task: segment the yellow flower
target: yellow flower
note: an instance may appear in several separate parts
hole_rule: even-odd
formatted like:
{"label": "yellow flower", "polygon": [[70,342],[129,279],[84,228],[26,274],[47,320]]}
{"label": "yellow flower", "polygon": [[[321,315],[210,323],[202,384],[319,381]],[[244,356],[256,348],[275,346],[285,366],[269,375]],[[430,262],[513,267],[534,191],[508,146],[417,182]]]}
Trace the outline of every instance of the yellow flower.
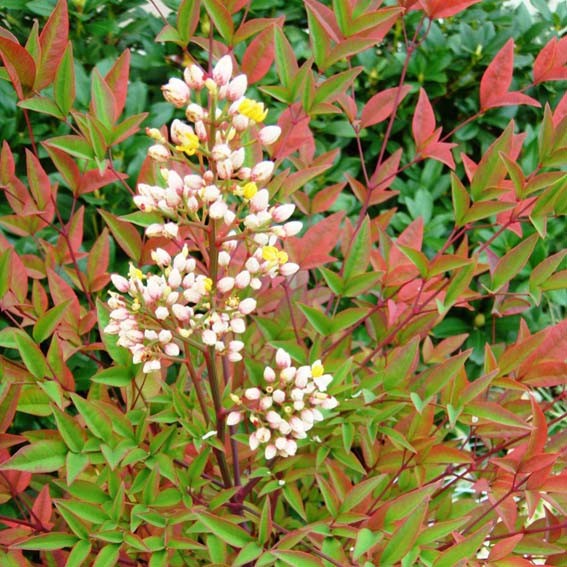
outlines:
{"label": "yellow flower", "polygon": [[188,156],[194,155],[199,147],[199,139],[197,135],[189,132],[185,132],[179,136],[181,143],[176,146],[176,150],[181,152],[185,152]]}
{"label": "yellow flower", "polygon": [[286,252],[278,250],[275,246],[264,246],[262,249],[262,258],[271,264],[285,264],[288,260],[288,256]]}
{"label": "yellow flower", "polygon": [[142,271],[134,266],[132,263],[130,263],[129,270],[128,274],[131,279],[137,280],[141,280],[145,277]]}
{"label": "yellow flower", "polygon": [[263,122],[267,116],[268,110],[264,108],[264,104],[253,100],[245,98],[240,104],[238,108],[239,113],[247,117],[257,123]]}
{"label": "yellow flower", "polygon": [[206,291],[207,292],[211,292],[213,286],[213,282],[211,278],[205,278],[204,281],[204,287]]}
{"label": "yellow flower", "polygon": [[256,194],[258,190],[256,183],[252,182],[248,182],[243,186],[242,191],[243,196],[247,199],[252,199]]}
{"label": "yellow flower", "polygon": [[323,375],[324,373],[324,368],[320,361],[316,361],[311,367],[312,376],[313,378],[317,378]]}

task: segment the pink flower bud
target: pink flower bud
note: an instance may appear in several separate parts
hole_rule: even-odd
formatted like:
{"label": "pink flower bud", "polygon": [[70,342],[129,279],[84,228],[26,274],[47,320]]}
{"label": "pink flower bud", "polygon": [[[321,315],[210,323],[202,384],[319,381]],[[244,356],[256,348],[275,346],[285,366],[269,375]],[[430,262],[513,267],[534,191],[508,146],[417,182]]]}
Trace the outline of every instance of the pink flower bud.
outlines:
{"label": "pink flower bud", "polygon": [[231,362],[237,362],[242,360],[243,358],[241,354],[237,352],[232,352],[231,350],[228,354],[228,360]]}
{"label": "pink flower bud", "polygon": [[248,315],[256,309],[257,301],[253,298],[246,298],[240,302],[238,309],[240,313],[244,315]]}
{"label": "pink flower bud", "polygon": [[268,410],[273,404],[273,399],[270,397],[265,397],[260,400],[260,404],[259,405],[262,410]]}
{"label": "pink flower bud", "polygon": [[151,258],[158,266],[163,267],[168,266],[171,262],[171,257],[168,252],[161,248],[157,248],[157,249],[151,252]]}
{"label": "pink flower bud", "polygon": [[184,74],[184,79],[188,86],[193,89],[200,90],[204,85],[204,73],[201,68],[196,65],[192,64],[185,69]]}
{"label": "pink flower bud", "polygon": [[284,350],[280,348],[279,348],[276,353],[276,365],[281,369],[291,366],[291,359],[289,354]]}
{"label": "pink flower bud", "polygon": [[260,268],[260,267],[259,263],[257,259],[253,257],[251,257],[246,261],[245,265],[246,269],[252,274],[254,274],[258,272]]}
{"label": "pink flower bud", "polygon": [[229,265],[231,260],[231,257],[229,253],[224,250],[223,250],[219,252],[218,256],[218,260],[219,266],[223,266],[224,267]]}
{"label": "pink flower bud", "polygon": [[204,119],[206,114],[204,109],[198,104],[194,103],[190,103],[187,107],[185,113],[187,119],[193,122]]}
{"label": "pink flower bud", "polygon": [[212,149],[211,153],[212,157],[215,161],[219,161],[229,159],[232,152],[228,144],[216,144]]}
{"label": "pink flower bud", "polygon": [[257,429],[256,433],[256,437],[259,441],[261,443],[266,443],[270,440],[271,436],[271,434],[270,430],[264,427],[261,427]]}
{"label": "pink flower bud", "polygon": [[235,101],[243,97],[246,91],[248,85],[246,75],[240,74],[230,81],[227,87],[226,94],[229,101]]}
{"label": "pink flower bud", "polygon": [[234,286],[236,280],[232,277],[227,276],[219,280],[217,284],[217,288],[220,293],[226,293],[232,290]]}
{"label": "pink flower bud", "polygon": [[233,172],[233,168],[232,163],[229,159],[217,162],[217,172],[220,179],[231,179]]}
{"label": "pink flower bud", "polygon": [[271,444],[270,444],[268,445],[267,445],[264,452],[264,456],[266,460],[270,460],[274,458],[277,454],[277,450],[275,446]]}
{"label": "pink flower bud", "polygon": [[280,223],[286,221],[293,213],[295,209],[295,205],[291,204],[286,204],[275,207],[272,211],[272,217],[275,222]]}
{"label": "pink flower bud", "polygon": [[281,127],[273,125],[271,126],[267,126],[262,128],[259,133],[260,142],[264,145],[270,145],[275,143],[279,138],[281,134]]}
{"label": "pink flower bud", "polygon": [[125,293],[129,291],[130,285],[129,281],[124,277],[117,274],[112,274],[111,279],[113,284],[119,292]]}
{"label": "pink flower bud", "polygon": [[232,152],[230,156],[230,159],[233,166],[233,169],[236,170],[240,168],[244,162],[245,156],[245,152],[244,148],[240,148],[237,150]]}
{"label": "pink flower bud", "polygon": [[241,351],[244,347],[244,343],[238,340],[234,340],[229,342],[229,350],[233,352],[237,352]]}
{"label": "pink flower bud", "polygon": [[161,368],[161,364],[159,360],[151,360],[144,363],[143,370],[144,373],[148,373],[156,371],[159,371]]}
{"label": "pink flower bud", "polygon": [[256,436],[256,431],[249,436],[249,445],[250,449],[254,451],[255,450],[259,447],[260,442]]}
{"label": "pink flower bud", "polygon": [[203,121],[199,120],[195,122],[195,132],[201,142],[206,142],[208,139],[208,133],[205,125]]}
{"label": "pink flower bud", "polygon": [[221,57],[213,69],[212,75],[213,79],[219,87],[227,84],[232,76],[233,68],[232,60],[230,55],[226,55]]}
{"label": "pink flower bud", "polygon": [[168,284],[172,289],[176,289],[177,288],[181,285],[182,279],[181,273],[176,269],[173,269],[170,273],[168,277]]}
{"label": "pink flower bud", "polygon": [[282,419],[278,413],[272,410],[267,413],[266,418],[271,427],[279,427],[282,422]]}
{"label": "pink flower bud", "polygon": [[280,389],[276,389],[272,394],[272,398],[275,403],[281,404],[285,402],[286,398],[285,392]]}
{"label": "pink flower bud", "polygon": [[242,132],[246,130],[250,124],[250,119],[243,115],[238,114],[232,117],[232,123],[233,126],[237,132]]}
{"label": "pink flower bud", "polygon": [[162,91],[165,99],[179,108],[186,104],[188,102],[190,95],[190,90],[187,84],[182,80],[175,78],[171,78],[167,84],[162,87]]}
{"label": "pink flower bud", "polygon": [[252,180],[258,183],[264,183],[270,179],[274,170],[274,163],[271,161],[262,161],[257,164],[252,168],[251,177]]}

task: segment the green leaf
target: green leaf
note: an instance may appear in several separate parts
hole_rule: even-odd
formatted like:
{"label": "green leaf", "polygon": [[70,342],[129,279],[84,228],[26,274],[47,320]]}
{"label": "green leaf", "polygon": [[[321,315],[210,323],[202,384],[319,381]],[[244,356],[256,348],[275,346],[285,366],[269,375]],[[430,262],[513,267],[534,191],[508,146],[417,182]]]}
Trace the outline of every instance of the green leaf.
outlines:
{"label": "green leaf", "polygon": [[292,567],[324,567],[323,562],[319,559],[310,554],[300,551],[278,550],[271,550],[270,553],[282,561],[285,565],[289,565]]}
{"label": "green leaf", "polygon": [[60,119],[63,119],[65,115],[61,111],[56,103],[47,97],[37,96],[18,102],[19,107],[31,110],[37,112],[50,115]]}
{"label": "green leaf", "polygon": [[333,293],[338,296],[342,295],[344,287],[344,281],[341,276],[324,267],[320,267],[319,269],[325,280],[327,284]]}
{"label": "green leaf", "polygon": [[424,387],[424,399],[432,397],[445,387],[452,379],[454,380],[459,372],[463,368],[466,361],[472,353],[472,348],[446,360],[442,363],[433,366],[424,371],[416,380],[415,387],[417,388]]}
{"label": "green leaf", "polygon": [[437,522],[424,529],[418,536],[416,543],[418,545],[425,545],[430,544],[436,541],[440,541],[453,532],[457,530],[471,519],[467,516],[464,517],[458,518],[441,522]]}
{"label": "green leaf", "polygon": [[81,567],[89,555],[91,551],[92,546],[89,541],[82,540],[77,542],[73,547],[67,559],[66,567]]}
{"label": "green leaf", "polygon": [[381,383],[386,391],[391,391],[399,388],[406,384],[417,365],[418,359],[419,337],[415,337],[407,344],[396,348],[388,354],[388,360],[385,368],[380,370],[372,377],[365,379],[362,384],[363,387],[371,390]]}
{"label": "green leaf", "polygon": [[108,443],[112,443],[112,424],[109,416],[104,413],[92,403],[86,400],[77,394],[71,393],[70,396],[75,406],[83,418],[88,429],[98,438]]}
{"label": "green leaf", "polygon": [[314,329],[323,336],[328,336],[332,334],[333,324],[332,320],[321,311],[319,309],[307,306],[299,303],[298,306]]}
{"label": "green leaf", "polygon": [[224,40],[230,45],[234,34],[234,24],[231,15],[225,6],[218,0],[203,0],[203,4],[216,28]]}
{"label": "green leaf", "polygon": [[370,235],[370,225],[368,217],[366,215],[345,260],[343,273],[344,279],[348,281],[353,277],[365,273],[368,266],[370,259],[371,244]]}
{"label": "green leaf", "polygon": [[118,563],[118,559],[120,552],[120,545],[105,545],[98,554],[92,566],[93,567],[108,567],[112,565],[116,565]]}
{"label": "green leaf", "polygon": [[361,555],[362,555],[368,551],[382,540],[385,535],[381,532],[373,532],[367,528],[362,528],[357,534],[356,541],[353,553],[353,558],[356,560],[360,559]]}
{"label": "green leaf", "polygon": [[80,158],[91,160],[95,157],[93,148],[89,142],[84,137],[77,135],[64,135],[46,140],[43,144],[63,151],[70,155]]}
{"label": "green leaf", "polygon": [[84,431],[72,417],[68,415],[57,407],[52,405],[52,411],[57,425],[57,429],[70,451],[77,453],[81,452],[84,446]]}
{"label": "green leaf", "polygon": [[469,264],[456,271],[447,289],[443,302],[443,306],[444,310],[448,310],[461,296],[464,291],[469,285],[473,278],[476,266],[475,264]]}
{"label": "green leaf", "polygon": [[67,448],[63,442],[55,440],[45,439],[26,446],[20,449],[7,461],[0,465],[0,470],[16,470],[37,473],[45,473],[54,472],[60,470],[65,463],[65,456],[67,453]]}
{"label": "green leaf", "polygon": [[89,540],[89,531],[86,525],[75,515],[68,510],[65,506],[61,506],[59,502],[55,502],[59,513],[63,518],[66,524],[77,536],[83,540]]}
{"label": "green leaf", "polygon": [[107,521],[109,517],[99,506],[85,502],[82,502],[74,500],[62,500],[58,502],[58,506],[67,510],[79,518],[84,520],[87,522],[99,525]]}
{"label": "green leaf", "polygon": [[164,220],[162,215],[156,212],[148,212],[136,211],[136,212],[125,215],[120,218],[125,221],[139,226],[146,227],[152,224],[157,223],[163,224]]}
{"label": "green leaf", "polygon": [[367,316],[369,312],[369,308],[351,308],[340,312],[333,317],[331,331],[334,333],[345,330],[357,323]]}
{"label": "green leaf", "polygon": [[2,297],[6,294],[10,287],[10,280],[11,272],[9,269],[11,258],[12,250],[8,248],[1,253],[0,254],[0,297]]}
{"label": "green leaf", "polygon": [[373,271],[355,276],[345,283],[343,293],[344,297],[356,297],[365,292],[367,292],[376,287],[378,283],[382,280],[383,272],[379,272]]}
{"label": "green leaf", "polygon": [[181,40],[184,45],[188,44],[193,36],[199,22],[200,14],[200,4],[199,0],[183,0],[179,7],[177,15],[177,28]]}
{"label": "green leaf", "polygon": [[76,93],[75,76],[72,46],[73,44],[69,43],[57,70],[54,85],[54,97],[58,107],[64,116],[68,114],[74,102]]}
{"label": "green leaf", "polygon": [[11,547],[24,550],[57,550],[72,546],[79,540],[76,536],[61,532],[53,532],[44,534],[27,538],[25,541],[14,544]]}
{"label": "green leaf", "polygon": [[529,425],[513,412],[494,402],[471,402],[465,406],[463,412],[469,415],[480,419],[489,423],[505,425],[526,430],[530,430],[533,428]]}
{"label": "green leaf", "polygon": [[23,362],[26,367],[35,378],[42,378],[49,375],[49,370],[47,363],[43,354],[39,348],[27,333],[19,329],[14,329],[14,337]]}
{"label": "green leaf", "polygon": [[497,291],[519,273],[522,268],[524,267],[532,253],[539,238],[538,234],[532,234],[503,256],[498,262],[494,270],[492,277],[492,285],[493,291]]}
{"label": "green leaf", "polygon": [[412,263],[418,269],[420,276],[424,278],[428,276],[429,263],[428,259],[423,252],[407,246],[396,244],[398,248]]}
{"label": "green leaf", "polygon": [[264,549],[259,545],[255,542],[250,542],[244,547],[236,557],[232,563],[232,567],[239,567],[252,562],[256,559],[263,553]]}
{"label": "green leaf", "polygon": [[89,457],[87,454],[70,452],[67,455],[65,464],[66,470],[66,481],[69,486],[74,483],[77,478],[85,469],[90,463]]}
{"label": "green leaf", "polygon": [[293,49],[284,33],[282,27],[278,26],[274,26],[274,48],[277,73],[281,83],[286,89],[290,87],[297,73],[297,68],[296,57]]}
{"label": "green leaf", "polygon": [[91,92],[91,101],[96,118],[105,126],[109,128],[113,125],[117,117],[115,113],[116,101],[112,91],[98,70],[95,68],[92,75]]}
{"label": "green leaf", "polygon": [[455,218],[455,223],[458,228],[465,224],[464,219],[467,212],[470,206],[470,199],[467,191],[460,179],[452,172],[451,173],[452,199]]}
{"label": "green leaf", "polygon": [[344,513],[351,510],[357,506],[369,495],[379,489],[381,490],[386,487],[388,480],[387,475],[380,474],[358,483],[351,489],[345,497],[340,507],[339,513]]}
{"label": "green leaf", "polygon": [[204,512],[197,512],[196,515],[201,523],[208,528],[211,532],[217,536],[223,541],[228,544],[235,547],[241,548],[252,541],[252,537],[244,530],[236,524],[225,519],[214,515],[208,512],[202,511]]}
{"label": "green leaf", "polygon": [[330,39],[325,29],[318,20],[314,11],[310,8],[309,4],[306,4],[306,9],[308,18],[308,22],[310,41],[314,59],[318,68],[323,72],[327,66],[327,59],[330,52]]}
{"label": "green leaf", "polygon": [[55,306],[40,317],[37,321],[33,328],[32,334],[35,341],[39,344],[51,336],[64,314],[66,309],[70,302],[70,299]]}
{"label": "green leaf", "polygon": [[463,558],[476,557],[477,552],[483,543],[486,537],[491,531],[493,527],[491,523],[488,524],[442,553],[433,564],[433,567],[453,567],[461,562]]}
{"label": "green leaf", "polygon": [[473,204],[466,213],[460,224],[460,226],[480,220],[484,219],[488,217],[502,213],[515,207],[517,203],[508,203],[492,201],[481,201]]}
{"label": "green leaf", "polygon": [[136,375],[132,372],[133,368],[132,366],[125,367],[121,366],[113,366],[106,369],[104,369],[96,373],[91,379],[92,382],[108,385],[106,386],[123,387],[129,385]]}

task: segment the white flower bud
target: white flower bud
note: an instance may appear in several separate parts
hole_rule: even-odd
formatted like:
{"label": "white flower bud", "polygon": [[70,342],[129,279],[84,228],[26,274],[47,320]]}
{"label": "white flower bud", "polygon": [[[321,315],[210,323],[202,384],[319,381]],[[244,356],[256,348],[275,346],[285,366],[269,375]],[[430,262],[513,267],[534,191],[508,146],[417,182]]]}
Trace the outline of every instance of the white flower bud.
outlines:
{"label": "white flower bud", "polygon": [[266,460],[270,460],[274,458],[277,454],[277,450],[275,446],[270,444],[268,445],[267,445],[265,449],[264,454]]}
{"label": "white flower bud", "polygon": [[229,226],[233,224],[236,218],[235,214],[232,210],[228,209],[227,210],[224,215],[223,220],[224,224]]}
{"label": "white flower bud", "polygon": [[286,204],[275,207],[272,211],[272,218],[275,222],[280,223],[286,221],[293,213],[295,209],[295,205],[291,204]]}
{"label": "white flower bud", "polygon": [[221,57],[213,69],[212,77],[215,82],[219,87],[227,84],[232,76],[233,68],[232,60],[230,55],[226,55]]}
{"label": "white flower bud", "polygon": [[272,407],[273,403],[273,399],[270,397],[265,397],[260,400],[259,406],[264,411]]}
{"label": "white flower bud", "polygon": [[256,433],[256,437],[259,441],[261,443],[266,443],[270,440],[271,436],[271,434],[270,430],[264,427],[261,427],[257,429]]}
{"label": "white flower bud", "polygon": [[157,319],[161,320],[165,320],[169,315],[169,311],[166,307],[162,306],[161,306],[157,308],[156,309],[154,313]]}
{"label": "white flower bud", "polygon": [[160,162],[167,162],[170,157],[170,153],[168,149],[163,145],[159,144],[155,144],[148,149],[148,153],[149,157],[155,161]]}
{"label": "white flower bud", "polygon": [[246,329],[246,325],[244,320],[242,319],[233,319],[230,323],[231,330],[235,333],[238,334],[244,333]]}
{"label": "white flower bud", "polygon": [[232,277],[227,276],[219,280],[217,284],[217,288],[220,293],[226,293],[232,290],[234,286],[236,280]]}
{"label": "white flower bud", "polygon": [[220,179],[230,179],[233,173],[233,169],[232,162],[228,159],[220,161],[217,162],[217,172]]}
{"label": "white flower bud", "polygon": [[237,425],[241,421],[242,417],[242,413],[234,411],[229,413],[226,420],[226,424],[229,426]]}
{"label": "white flower bud", "polygon": [[171,342],[162,347],[166,355],[173,357],[178,356],[180,352],[179,346],[175,343]]}
{"label": "white flower bud", "polygon": [[227,86],[226,95],[229,101],[235,101],[243,97],[246,91],[247,87],[247,79],[246,75],[242,74],[232,79]]}
{"label": "white flower bud", "polygon": [[198,104],[194,103],[191,103],[187,106],[185,114],[188,120],[195,122],[199,120],[203,120],[205,117],[205,112],[203,108]]}
{"label": "white flower bud", "polygon": [[235,284],[237,288],[242,289],[246,288],[249,285],[251,278],[250,272],[249,272],[245,270],[236,275],[235,280]]}
{"label": "white flower bud", "polygon": [[299,265],[295,263],[291,262],[287,262],[287,263],[280,266],[279,270],[280,274],[286,277],[289,277],[296,273],[299,269]]}
{"label": "white flower bud", "polygon": [[168,83],[161,88],[165,99],[179,108],[186,104],[188,102],[190,95],[190,91],[188,85],[182,80],[175,78],[170,78]]}
{"label": "white flower bud", "polygon": [[276,389],[272,394],[272,398],[275,403],[281,404],[285,402],[286,398],[285,392],[284,391],[280,389]]}
{"label": "white flower bud", "polygon": [[257,164],[252,168],[251,175],[252,180],[258,183],[264,183],[270,179],[274,170],[274,162],[270,161],[262,161]]}
{"label": "white flower bud", "polygon": [[192,312],[191,309],[186,306],[178,304],[174,304],[171,308],[172,312],[176,319],[183,322],[189,320]]}
{"label": "white flower bud", "polygon": [[249,436],[249,445],[250,449],[254,451],[255,450],[259,447],[259,443],[260,444],[255,432]]}
{"label": "white flower bud", "polygon": [[249,388],[245,390],[244,395],[245,398],[251,401],[257,400],[261,397],[261,392],[258,388],[254,387],[253,388]]}
{"label": "white flower bud", "polygon": [[276,375],[274,370],[270,367],[266,367],[264,370],[263,376],[265,381],[269,383],[273,383],[275,381]]}
{"label": "white flower bud", "polygon": [[327,409],[329,410],[333,409],[338,406],[338,401],[333,396],[329,396],[322,402],[321,406],[323,409]]}
{"label": "white flower bud", "polygon": [[241,114],[237,114],[232,117],[232,124],[234,128],[237,132],[243,132],[249,128],[250,122],[249,118]]}
{"label": "white flower bud", "polygon": [[151,252],[151,257],[154,262],[160,267],[164,267],[168,266],[171,262],[171,256],[164,249],[158,248]]}
{"label": "white flower bud", "polygon": [[267,189],[261,189],[256,193],[250,201],[250,210],[253,212],[257,212],[265,210],[268,206],[269,202],[269,193]]}
{"label": "white flower bud", "polygon": [[130,284],[128,280],[122,276],[117,274],[112,274],[111,279],[113,284],[118,290],[123,293],[128,292],[129,288],[130,288]]}
{"label": "white flower bud", "polygon": [[284,350],[280,348],[279,347],[276,353],[276,363],[278,367],[278,368],[282,369],[291,366],[291,359],[289,354]]}
{"label": "white flower bud", "polygon": [[256,308],[257,303],[255,299],[253,298],[246,298],[240,302],[238,309],[243,315],[247,315],[254,311]]}
{"label": "white flower bud", "polygon": [[184,79],[188,86],[193,89],[200,90],[204,85],[204,73],[201,68],[196,65],[192,64],[185,69],[184,74]]}
{"label": "white flower bud", "polygon": [[272,410],[271,410],[267,413],[266,418],[267,422],[268,420],[269,425],[273,427],[274,428],[279,427],[282,422],[282,419],[278,413]]}
{"label": "white flower bud", "polygon": [[163,236],[170,239],[175,239],[178,237],[179,229],[179,225],[173,222],[168,222],[163,225]]}
{"label": "white flower bud", "polygon": [[231,257],[229,253],[223,250],[221,250],[218,255],[218,260],[219,266],[221,266],[225,267],[229,265],[231,260]]}
{"label": "white flower bud", "polygon": [[201,336],[203,343],[210,346],[214,346],[215,345],[217,341],[217,337],[213,330],[207,329],[202,332],[202,336]]}
{"label": "white flower bud", "polygon": [[261,129],[259,133],[260,142],[264,145],[270,145],[275,143],[279,138],[281,134],[281,127],[273,125],[271,126],[266,126]]}
{"label": "white flower bud", "polygon": [[231,150],[228,144],[216,144],[212,149],[211,155],[214,161],[220,161],[229,159],[231,154]]}
{"label": "white flower bud", "polygon": [[283,225],[283,227],[285,234],[286,237],[294,236],[300,232],[303,226],[301,222],[299,221],[291,221],[287,223]]}
{"label": "white flower bud", "polygon": [[245,265],[246,269],[252,274],[254,274],[258,272],[260,268],[260,267],[259,263],[257,259],[253,257],[251,257],[246,261]]}
{"label": "white flower bud", "polygon": [[171,138],[174,144],[181,144],[184,137],[188,135],[193,135],[194,131],[192,127],[178,119],[174,119],[172,123],[170,128]]}
{"label": "white flower bud", "polygon": [[213,219],[219,219],[223,218],[226,212],[228,207],[225,201],[220,198],[211,205],[209,209],[209,216]]}
{"label": "white flower bud", "polygon": [[322,376],[314,378],[313,380],[317,386],[320,391],[324,392],[326,391],[328,386],[332,381],[332,376],[328,374],[327,374],[322,375]]}
{"label": "white flower bud", "polygon": [[242,165],[244,161],[245,157],[245,152],[244,148],[239,148],[239,149],[232,152],[230,156],[230,159],[232,163],[233,167],[234,171],[235,170],[239,169]]}
{"label": "white flower bud", "polygon": [[159,360],[150,360],[144,363],[143,370],[144,373],[148,373],[156,371],[159,371],[161,368],[161,364]]}
{"label": "white flower bud", "polygon": [[296,368],[291,366],[286,368],[285,368],[280,372],[280,376],[285,382],[289,382],[292,381],[296,373]]}

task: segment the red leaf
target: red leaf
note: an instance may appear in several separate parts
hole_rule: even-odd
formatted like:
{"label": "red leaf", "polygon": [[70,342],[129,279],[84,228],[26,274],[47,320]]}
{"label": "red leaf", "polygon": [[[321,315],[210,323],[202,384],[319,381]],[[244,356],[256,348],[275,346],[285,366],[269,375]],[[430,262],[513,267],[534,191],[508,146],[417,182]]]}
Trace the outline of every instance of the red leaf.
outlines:
{"label": "red leaf", "polygon": [[412,132],[418,151],[423,149],[435,131],[435,118],[432,106],[424,89],[421,88],[418,100],[412,122]]}
{"label": "red leaf", "polygon": [[72,158],[65,152],[54,147],[50,147],[49,145],[43,145],[55,166],[73,192],[77,189],[79,183],[80,175],[81,175],[78,167]]}
{"label": "red leaf", "polygon": [[102,174],[98,169],[93,169],[86,172],[81,176],[77,192],[80,195],[90,193],[100,188],[123,179],[127,179],[129,175],[122,173],[118,173],[112,170],[108,169]]}
{"label": "red leaf", "polygon": [[107,271],[109,259],[109,242],[110,242],[108,230],[105,228],[90,250],[87,263],[87,275],[90,291],[99,291],[108,282],[109,278]]}
{"label": "red leaf", "polygon": [[36,520],[39,520],[40,524],[45,528],[50,528],[54,525],[51,523],[52,509],[52,502],[49,491],[49,485],[45,484],[36,498],[32,507],[32,511]]}
{"label": "red leaf", "polygon": [[302,238],[293,237],[286,240],[286,248],[292,261],[298,263],[301,269],[311,269],[335,260],[335,258],[329,255],[337,243],[337,236],[342,218],[344,217],[344,212],[340,211],[322,220],[315,225],[309,228]]}
{"label": "red leaf", "polygon": [[534,62],[533,72],[534,78],[534,83],[538,84],[545,81],[558,80],[563,80],[567,79],[567,36],[559,40],[554,36],[539,53]]}
{"label": "red leaf", "polygon": [[517,91],[512,92],[508,92],[512,80],[514,60],[514,40],[510,38],[496,56],[485,71],[481,80],[480,89],[480,102],[481,110],[503,106],[525,104],[540,107],[540,103],[534,99]]}
{"label": "red leaf", "polygon": [[39,161],[32,152],[26,149],[26,161],[28,181],[33,198],[35,202],[35,206],[40,210],[44,210],[48,208],[53,208],[51,199],[52,195],[51,185],[48,176],[42,167]]}
{"label": "red leaf", "polygon": [[274,38],[273,27],[271,26],[260,33],[251,41],[244,54],[241,67],[243,72],[247,75],[249,84],[253,84],[264,77],[270,69],[274,60]]}
{"label": "red leaf", "polygon": [[[389,157],[382,164],[378,164],[370,180],[370,186],[373,192],[380,192],[390,187],[396,177],[396,173],[398,170],[403,151],[400,147]],[[398,192],[392,191],[390,195],[394,196]]]}
{"label": "red leaf", "polygon": [[130,59],[130,52],[127,48],[120,56],[106,75],[105,80],[107,84],[113,92],[115,103],[115,116],[119,117],[124,108],[126,101],[128,86]]}
{"label": "red leaf", "polygon": [[39,37],[39,41],[41,48],[41,58],[34,84],[35,90],[40,90],[48,86],[54,80],[57,69],[67,47],[69,26],[67,4],[66,0],[59,0],[42,31]]}
{"label": "red leaf", "polygon": [[334,13],[330,8],[315,0],[305,0],[305,4],[309,7],[319,23],[325,31],[330,39],[338,43],[341,42],[342,34],[336,20]]}
{"label": "red leaf", "polygon": [[318,191],[314,198],[312,203],[311,212],[318,213],[326,212],[333,204],[341,193],[346,183],[339,183],[326,187],[325,189]]}
{"label": "red leaf", "polygon": [[398,87],[387,89],[376,94],[367,102],[363,109],[361,114],[360,125],[363,128],[376,124],[387,119],[410,91],[411,87],[408,85],[403,85],[400,90]]}
{"label": "red leaf", "polygon": [[474,4],[479,2],[482,0],[420,0],[420,4],[430,19],[439,18],[446,18],[457,14]]}
{"label": "red leaf", "polygon": [[281,160],[298,150],[308,147],[314,147],[314,140],[313,135],[309,127],[310,118],[302,108],[300,103],[296,103],[283,111],[278,119],[278,124],[283,132],[273,149],[273,154],[276,159]]}
{"label": "red leaf", "polygon": [[36,72],[36,65],[31,55],[18,43],[4,37],[0,35],[0,56],[8,73],[19,98],[23,99],[25,94],[33,88]]}
{"label": "red leaf", "polygon": [[557,105],[554,111],[552,116],[552,120],[554,127],[557,127],[558,125],[563,119],[567,114],[567,92]]}
{"label": "red leaf", "polygon": [[[451,149],[457,146],[457,144],[440,142],[435,141],[428,144],[428,146],[421,151],[422,156],[434,159],[443,163],[454,170],[455,168],[455,163],[451,151]],[[440,135],[441,129],[438,130]]]}

